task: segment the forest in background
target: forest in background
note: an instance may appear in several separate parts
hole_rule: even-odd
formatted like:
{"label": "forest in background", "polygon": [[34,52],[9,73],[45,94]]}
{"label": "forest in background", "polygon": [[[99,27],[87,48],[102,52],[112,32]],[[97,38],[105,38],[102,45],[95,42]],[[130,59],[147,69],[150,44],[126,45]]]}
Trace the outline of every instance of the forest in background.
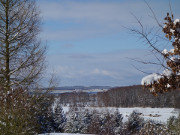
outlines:
{"label": "forest in background", "polygon": [[179,90],[175,90],[169,93],[158,94],[157,96],[151,95],[150,91],[144,90],[142,86],[140,85],[136,85],[134,86],[118,87],[109,89],[108,91],[95,93],[79,92],[65,93],[57,95],[56,96],[60,101],[60,103],[64,106],[90,106],[109,107],[157,107],[161,108],[165,107],[176,108],[180,108],[180,104],[179,102],[180,96],[180,92],[176,92]]}

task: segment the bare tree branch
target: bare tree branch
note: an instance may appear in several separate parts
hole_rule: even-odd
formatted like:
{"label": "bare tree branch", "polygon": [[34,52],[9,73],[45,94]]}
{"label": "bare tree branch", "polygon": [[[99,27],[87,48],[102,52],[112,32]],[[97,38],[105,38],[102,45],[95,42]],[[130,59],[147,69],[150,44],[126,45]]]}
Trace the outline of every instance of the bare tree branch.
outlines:
{"label": "bare tree branch", "polygon": [[11,86],[18,83],[19,85],[26,86],[36,82],[40,76],[43,70],[44,62],[44,58],[46,47],[43,47],[37,37],[40,31],[40,27],[41,21],[39,16],[39,12],[34,1],[35,0],[6,0],[4,1],[0,0],[0,55],[2,66],[1,64],[1,68],[5,70],[0,71],[3,76],[4,76],[5,82],[4,86],[8,89]]}

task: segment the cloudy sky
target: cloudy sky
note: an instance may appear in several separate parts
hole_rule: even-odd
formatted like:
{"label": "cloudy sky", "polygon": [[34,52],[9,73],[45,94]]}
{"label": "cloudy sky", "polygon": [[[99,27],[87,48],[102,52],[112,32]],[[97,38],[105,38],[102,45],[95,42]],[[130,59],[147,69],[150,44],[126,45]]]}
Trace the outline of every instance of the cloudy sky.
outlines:
{"label": "cloudy sky", "polygon": [[[146,75],[138,70],[133,66],[135,66],[144,71],[150,73],[157,72],[157,67],[153,67],[141,64],[132,60],[136,58],[150,61],[154,59],[151,55],[148,46],[139,41],[136,35],[132,35],[125,27],[131,28],[133,27],[138,28],[138,24],[132,14],[136,15],[139,18],[141,18],[142,23],[149,28],[157,25],[152,17],[152,14],[143,0],[38,0],[38,6],[40,7],[42,19],[43,20],[42,31],[40,35],[43,43],[48,45],[47,62],[48,67],[46,77],[50,74],[55,74],[60,86],[84,85],[85,86],[98,85],[119,86],[140,84],[142,77]],[[153,9],[161,23],[166,14],[169,10],[169,0],[146,0]],[[180,2],[179,0],[171,0],[172,9],[176,18],[180,18],[180,12],[179,8]]]}

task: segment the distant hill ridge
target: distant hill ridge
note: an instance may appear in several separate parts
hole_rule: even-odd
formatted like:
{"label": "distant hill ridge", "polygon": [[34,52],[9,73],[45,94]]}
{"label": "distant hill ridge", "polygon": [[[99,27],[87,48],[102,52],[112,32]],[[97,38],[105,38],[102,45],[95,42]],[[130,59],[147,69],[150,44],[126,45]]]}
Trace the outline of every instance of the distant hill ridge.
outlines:
{"label": "distant hill ridge", "polygon": [[85,90],[98,89],[109,89],[113,87],[109,86],[65,86],[63,87],[55,87],[54,90],[77,90],[75,89],[80,90]]}

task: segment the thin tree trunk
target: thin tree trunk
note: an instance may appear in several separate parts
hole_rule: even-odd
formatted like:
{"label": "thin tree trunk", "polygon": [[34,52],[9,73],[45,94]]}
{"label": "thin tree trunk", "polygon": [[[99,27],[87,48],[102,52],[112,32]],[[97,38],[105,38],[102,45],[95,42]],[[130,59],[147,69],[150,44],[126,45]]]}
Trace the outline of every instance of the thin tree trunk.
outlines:
{"label": "thin tree trunk", "polygon": [[8,18],[9,14],[9,0],[7,0],[6,3],[6,10],[5,8],[6,12],[5,10],[6,14],[6,33],[5,37],[6,35],[5,43],[6,49],[5,64],[5,73],[6,83],[5,81],[6,85],[5,83],[6,89],[6,91],[8,91],[10,87],[9,86],[10,82],[10,78],[9,74],[10,70],[9,63],[10,63],[9,54],[9,16]]}

